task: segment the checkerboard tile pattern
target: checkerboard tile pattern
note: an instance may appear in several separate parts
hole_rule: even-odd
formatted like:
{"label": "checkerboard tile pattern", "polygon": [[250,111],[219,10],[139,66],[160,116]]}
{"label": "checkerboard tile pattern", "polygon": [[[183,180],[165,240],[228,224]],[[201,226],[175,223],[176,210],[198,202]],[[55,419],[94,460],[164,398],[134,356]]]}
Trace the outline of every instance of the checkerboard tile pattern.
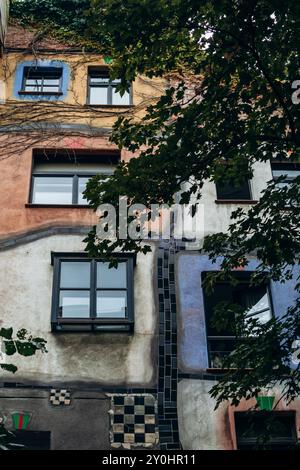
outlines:
{"label": "checkerboard tile pattern", "polygon": [[56,406],[58,406],[62,405],[69,406],[71,402],[71,396],[70,392],[65,389],[59,390],[55,389],[51,389],[50,394],[50,401],[51,405]]}
{"label": "checkerboard tile pattern", "polygon": [[110,412],[111,422],[111,430],[110,434],[111,448],[125,448],[130,449],[138,447],[157,448],[159,441],[159,435],[156,421],[157,409],[157,403],[156,399],[153,395],[147,394],[119,395],[111,395],[111,408]]}

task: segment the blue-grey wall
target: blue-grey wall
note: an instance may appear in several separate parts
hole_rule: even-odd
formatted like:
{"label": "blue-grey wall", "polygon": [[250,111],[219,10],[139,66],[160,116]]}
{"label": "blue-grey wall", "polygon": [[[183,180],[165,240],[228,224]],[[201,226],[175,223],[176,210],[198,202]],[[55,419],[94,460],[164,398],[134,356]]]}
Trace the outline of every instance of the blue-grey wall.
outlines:
{"label": "blue-grey wall", "polygon": [[[184,372],[200,372],[209,367],[208,362],[205,319],[203,290],[201,284],[201,274],[206,271],[217,271],[220,267],[220,261],[214,264],[209,260],[208,256],[193,252],[182,252],[178,254],[176,274],[177,290],[178,313],[179,335],[179,367]],[[278,282],[272,282],[270,286],[274,315],[279,316],[286,312],[287,308],[292,305],[296,298],[295,286],[297,274],[295,273],[294,279],[282,284]],[[254,271],[258,264],[256,258],[249,258],[249,263],[245,271]]]}

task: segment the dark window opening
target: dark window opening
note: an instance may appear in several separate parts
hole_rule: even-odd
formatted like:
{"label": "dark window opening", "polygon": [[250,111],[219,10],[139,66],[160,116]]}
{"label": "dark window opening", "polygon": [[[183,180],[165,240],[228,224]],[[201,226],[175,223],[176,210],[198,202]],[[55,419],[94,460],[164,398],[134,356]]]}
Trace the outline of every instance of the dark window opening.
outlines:
{"label": "dark window opening", "polygon": [[98,174],[108,177],[113,174],[119,159],[119,154],[96,152],[69,152],[61,150],[36,153],[34,153],[32,178],[30,196],[30,203],[34,205],[87,205],[88,201],[83,196],[88,181],[94,176]]}
{"label": "dark window opening", "polygon": [[278,187],[280,188],[285,187],[292,183],[295,178],[299,176],[300,176],[300,165],[299,163],[287,162],[288,163],[282,162],[277,162],[275,161],[271,163],[272,174],[273,178],[276,182],[280,177],[285,176],[284,180],[278,183]]}
{"label": "dark window opening", "polygon": [[222,200],[250,200],[252,199],[249,180],[246,180],[240,184],[232,183],[229,181],[220,182],[216,183],[217,199]]}
{"label": "dark window opening", "polygon": [[62,94],[62,73],[63,69],[58,67],[24,67],[23,78],[23,84],[22,89],[19,93],[38,94],[52,95],[55,94]]}
{"label": "dark window opening", "polygon": [[11,432],[9,436],[9,443],[8,447],[12,450],[51,450],[51,432],[47,431],[34,431],[16,430]]}
{"label": "dark window opening", "polygon": [[204,290],[205,314],[209,362],[209,366],[213,368],[222,368],[224,360],[236,347],[236,333],[234,325],[234,318],[229,318],[228,326],[221,331],[215,327],[213,320],[216,307],[222,302],[226,302],[241,306],[247,314],[247,317],[257,317],[260,323],[264,323],[271,319],[272,315],[270,292],[267,284],[255,286],[250,284],[250,273],[235,273],[237,280],[237,284],[233,286],[227,281],[216,283],[212,294],[207,294]]}
{"label": "dark window opening", "polygon": [[124,106],[128,106],[132,104],[132,90],[130,85],[130,90],[125,92],[122,96],[117,90],[116,92],[116,88],[120,83],[121,79],[116,79],[112,80],[110,79],[108,70],[93,68],[89,68],[88,73],[88,104],[93,105],[101,105]]}
{"label": "dark window opening", "polygon": [[257,449],[274,450],[284,450],[295,449],[297,445],[297,437],[295,416],[295,412],[291,411],[272,411],[268,412],[264,411],[251,411],[249,412],[235,412],[235,426],[237,441],[237,448],[240,450],[253,450]]}
{"label": "dark window opening", "polygon": [[74,254],[61,256],[53,253],[54,275],[53,300],[52,311],[52,330],[57,331],[131,331],[133,327],[134,316],[133,311],[133,279],[134,257],[128,255],[118,256],[118,267],[109,269],[109,262],[96,259],[90,259]]}

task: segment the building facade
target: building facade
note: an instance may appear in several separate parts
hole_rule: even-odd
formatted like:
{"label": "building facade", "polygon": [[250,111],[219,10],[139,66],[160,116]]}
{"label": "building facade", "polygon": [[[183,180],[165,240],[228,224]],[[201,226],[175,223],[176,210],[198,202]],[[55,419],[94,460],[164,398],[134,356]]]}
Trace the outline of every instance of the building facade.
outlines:
{"label": "building facade", "polygon": [[[98,218],[82,198],[86,183],[93,174],[112,174],[117,163],[137,156],[116,147],[109,139],[112,126],[118,117],[125,114],[140,120],[146,107],[158,98],[167,82],[139,77],[123,97],[116,92],[117,82],[110,81],[108,74],[109,58],[39,35],[36,31],[10,26],[7,32],[1,64],[1,79],[3,86],[0,108],[1,123],[0,134],[1,199],[0,224],[0,289],[1,305],[0,326],[24,327],[47,340],[48,353],[15,360],[18,370],[15,375],[0,371],[0,412],[9,428],[15,429],[16,441],[34,449],[99,449],[140,447],[170,449],[233,449],[249,444],[239,441],[238,428],[249,403],[242,403],[237,410],[225,404],[216,412],[209,391],[218,378],[220,357],[232,338],[217,338],[207,328],[207,316],[212,302],[206,299],[201,284],[205,273],[215,269],[204,254],[198,254],[205,235],[227,230],[231,213],[240,203],[249,208],[258,199],[268,180],[287,169],[266,163],[256,165],[253,180],[240,188],[217,187],[208,181],[203,192],[203,229],[196,243],[177,244],[175,240],[151,242],[152,252],[146,255],[118,254],[118,268],[109,270],[106,261],[88,258],[83,240]],[[278,315],[294,297],[294,285],[292,280],[284,286],[272,285],[255,294],[266,315]],[[282,404],[277,408],[290,430],[290,439],[298,440],[300,402],[295,402],[288,407]],[[256,260],[252,258],[247,270],[255,270]],[[247,272],[243,272],[243,285],[247,292]]]}

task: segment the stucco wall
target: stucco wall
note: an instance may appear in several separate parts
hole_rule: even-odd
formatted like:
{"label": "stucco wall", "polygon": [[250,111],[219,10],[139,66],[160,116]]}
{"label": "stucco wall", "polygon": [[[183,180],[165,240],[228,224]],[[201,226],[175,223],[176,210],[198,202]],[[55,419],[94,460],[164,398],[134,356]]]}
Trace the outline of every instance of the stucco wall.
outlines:
{"label": "stucco wall", "polygon": [[83,252],[82,236],[70,235],[55,235],[3,252],[0,258],[0,326],[24,327],[47,340],[49,353],[45,355],[39,354],[32,358],[14,361],[21,370],[13,377],[5,372],[1,373],[5,380],[43,382],[85,382],[114,385],[128,384],[135,385],[151,384],[155,379],[156,323],[155,295],[153,286],[156,253],[154,246],[152,254],[138,256],[134,277],[135,323],[134,335],[122,334],[56,334],[50,332],[50,320],[53,270],[50,258],[51,251],[62,252]]}
{"label": "stucco wall", "polygon": [[[246,411],[252,408],[257,404],[254,399],[243,401],[236,407],[230,406],[228,402],[223,404],[215,411],[215,400],[211,398],[209,392],[216,382],[211,380],[200,380],[184,379],[178,385],[178,415],[180,439],[184,450],[231,450],[236,449],[236,438],[234,420],[234,413],[237,411]],[[267,393],[275,396],[276,411],[296,411],[296,427],[298,435],[298,439],[300,439],[300,398],[288,405],[285,401],[278,402],[282,391],[279,387],[275,387]]]}
{"label": "stucco wall", "polygon": [[[63,225],[65,226],[94,225],[97,220],[92,209],[69,207],[25,207],[29,200],[33,155],[33,149],[29,142],[29,148],[24,142],[24,146],[19,144],[12,155],[8,155],[7,158],[0,159],[0,171],[1,175],[0,198],[1,203],[0,220],[0,239],[10,237],[17,234],[29,232],[41,228],[46,227]],[[99,153],[108,151],[117,152],[117,147],[108,141],[106,137],[91,138],[79,136],[78,137],[62,136],[56,141],[48,139],[43,139],[33,148],[46,149],[69,149],[70,152],[78,150],[83,151],[97,150]],[[0,146],[5,146],[7,141],[7,147],[10,148],[10,144],[14,145],[14,140],[21,141],[22,137],[13,135],[8,137],[8,142],[5,137],[0,138]],[[120,157],[122,161],[127,161],[134,155],[130,152],[126,151],[122,151]],[[32,136],[33,142],[36,136]],[[5,142],[1,142],[2,138]]]}
{"label": "stucco wall", "polygon": [[51,450],[102,450],[109,449],[109,417],[110,399],[103,394],[92,392],[73,392],[71,395],[71,404],[68,406],[52,406],[49,401],[49,391],[35,390],[24,390],[0,389],[0,414],[4,417],[6,427],[13,430],[12,420],[11,416],[15,411],[31,413],[31,418],[27,431],[51,431]]}
{"label": "stucco wall", "polygon": [[[98,54],[84,54],[79,52],[71,54],[56,51],[54,60],[52,53],[44,51],[37,51],[36,56],[26,52],[26,48],[19,52],[5,52],[2,59],[2,66],[0,72],[0,77],[6,84],[6,106],[19,101],[19,112],[24,114],[24,108],[20,107],[22,103],[35,106],[35,111],[39,105],[41,111],[32,113],[31,120],[42,120],[63,123],[79,123],[93,126],[111,128],[119,114],[125,113],[140,118],[144,114],[146,106],[156,101],[162,93],[166,84],[165,80],[155,78],[137,77],[132,86],[133,106],[89,106],[87,101],[88,91],[88,66],[107,67],[102,57]],[[61,65],[64,71],[63,76],[63,95],[58,97],[38,97],[43,102],[36,104],[37,97],[19,95],[21,87],[24,66],[35,62],[39,66],[49,66],[54,61],[55,66]],[[15,119],[18,117],[15,109]],[[28,107],[27,112],[33,109]],[[56,113],[59,108],[59,114]]]}

